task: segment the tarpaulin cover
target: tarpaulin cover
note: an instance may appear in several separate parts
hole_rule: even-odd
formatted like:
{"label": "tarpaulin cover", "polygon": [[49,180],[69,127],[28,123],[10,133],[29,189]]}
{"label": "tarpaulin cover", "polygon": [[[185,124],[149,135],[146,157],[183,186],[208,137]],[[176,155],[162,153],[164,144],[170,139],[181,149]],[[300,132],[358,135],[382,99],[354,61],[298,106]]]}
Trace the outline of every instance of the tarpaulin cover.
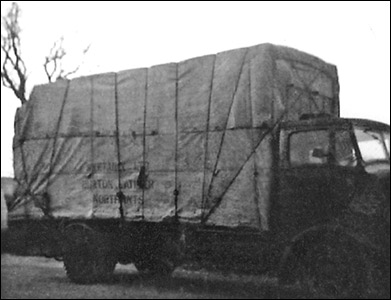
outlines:
{"label": "tarpaulin cover", "polygon": [[[339,89],[336,68],[312,56],[293,49],[267,44],[255,46],[153,67],[91,76],[70,80],[60,80],[54,83],[35,87],[29,101],[18,110],[15,121],[14,162],[15,175],[25,192],[23,197],[19,197],[10,214],[11,218],[40,218],[46,215],[57,218],[122,218],[126,220],[165,221],[177,216],[181,222],[196,222],[225,226],[247,226],[268,231],[271,187],[273,177],[272,130],[280,120],[297,120],[303,113],[326,113],[339,116]],[[120,190],[125,197],[117,197]]]}

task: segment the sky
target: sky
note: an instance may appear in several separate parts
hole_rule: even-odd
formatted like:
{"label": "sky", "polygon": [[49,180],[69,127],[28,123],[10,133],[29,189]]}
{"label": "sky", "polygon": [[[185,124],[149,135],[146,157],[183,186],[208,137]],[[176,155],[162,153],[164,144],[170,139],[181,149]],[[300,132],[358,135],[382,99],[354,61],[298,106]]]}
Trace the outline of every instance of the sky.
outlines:
{"label": "sky", "polygon": [[[65,66],[72,68],[75,61],[79,61],[81,52],[87,45],[91,47],[78,74],[79,76],[130,69],[180,61],[190,58],[263,43],[270,43],[292,47],[314,55],[338,67],[340,86],[341,116],[371,119],[390,124],[390,2],[358,2],[244,2],[153,2],[79,1],[75,2],[47,1],[18,1],[23,13],[20,19],[23,56],[28,69],[28,89],[47,80],[42,65],[54,42],[63,36],[70,56]],[[13,118],[19,103],[11,91],[1,86],[1,176],[13,176],[12,156]],[[1,0],[1,14],[5,14],[11,2]]]}

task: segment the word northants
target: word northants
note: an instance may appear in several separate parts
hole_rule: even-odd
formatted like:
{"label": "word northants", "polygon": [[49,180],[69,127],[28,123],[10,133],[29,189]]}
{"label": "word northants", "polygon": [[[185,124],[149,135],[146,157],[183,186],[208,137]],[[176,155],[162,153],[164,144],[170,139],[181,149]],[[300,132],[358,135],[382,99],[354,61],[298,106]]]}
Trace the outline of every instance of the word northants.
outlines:
{"label": "word northants", "polygon": [[[119,198],[115,195],[106,195],[94,194],[93,197],[93,202],[96,204],[115,204],[119,203]],[[125,204],[134,205],[138,205],[143,202],[142,201],[142,197],[138,195],[125,195],[123,202]]]}

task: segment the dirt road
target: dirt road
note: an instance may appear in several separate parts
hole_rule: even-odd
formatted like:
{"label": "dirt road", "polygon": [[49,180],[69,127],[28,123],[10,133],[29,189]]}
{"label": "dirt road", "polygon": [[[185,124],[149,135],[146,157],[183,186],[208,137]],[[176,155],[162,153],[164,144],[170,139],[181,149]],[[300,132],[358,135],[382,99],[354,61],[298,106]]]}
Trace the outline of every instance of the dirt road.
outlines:
{"label": "dirt road", "polygon": [[47,298],[56,299],[63,298],[67,299],[98,298],[132,299],[139,298],[158,298],[162,299],[171,298],[226,299],[249,298],[277,298],[276,281],[266,277],[254,276],[242,276],[231,274],[225,275],[203,271],[189,271],[181,269],[175,271],[172,278],[163,280],[146,276],[138,273],[132,265],[126,266],[117,265],[113,278],[110,283],[91,285],[78,285],[70,282],[65,273],[62,263],[54,260],[38,257],[21,257],[5,254],[1,255],[1,298]]}

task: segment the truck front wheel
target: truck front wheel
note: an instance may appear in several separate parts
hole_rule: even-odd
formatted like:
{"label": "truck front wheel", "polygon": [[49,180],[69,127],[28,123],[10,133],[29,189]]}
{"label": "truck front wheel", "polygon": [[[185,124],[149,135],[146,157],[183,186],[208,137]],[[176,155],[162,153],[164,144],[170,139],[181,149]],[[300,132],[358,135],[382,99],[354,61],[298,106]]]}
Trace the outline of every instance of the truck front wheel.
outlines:
{"label": "truck front wheel", "polygon": [[66,241],[64,257],[64,265],[67,275],[71,281],[81,284],[87,284],[109,280],[115,268],[117,262],[110,246],[109,239],[102,234],[95,231],[86,225],[84,224],[72,224],[65,229],[65,241]]}
{"label": "truck front wheel", "polygon": [[[367,284],[368,284],[366,271],[368,268],[368,263],[360,253],[358,245],[339,236],[328,237],[312,245],[308,245],[304,242],[300,247],[295,249],[291,254],[280,271],[280,276],[285,282],[298,283],[301,290],[311,297],[322,298],[361,298],[368,290]],[[289,277],[291,280],[285,280]]]}
{"label": "truck front wheel", "polygon": [[302,286],[311,294],[322,297],[340,298],[361,297],[362,290],[364,282],[364,262],[360,260],[358,255],[350,253],[346,248],[340,247],[326,243],[322,243],[311,248],[306,255],[306,261],[301,266],[301,274],[298,275],[301,281]]}

